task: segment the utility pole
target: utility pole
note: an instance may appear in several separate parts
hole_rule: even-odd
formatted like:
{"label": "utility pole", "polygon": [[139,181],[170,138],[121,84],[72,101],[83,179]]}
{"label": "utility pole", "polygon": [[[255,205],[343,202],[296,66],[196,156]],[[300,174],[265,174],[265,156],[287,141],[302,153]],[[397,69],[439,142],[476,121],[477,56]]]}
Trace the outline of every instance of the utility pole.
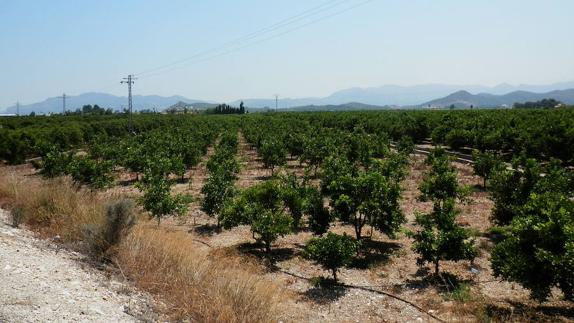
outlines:
{"label": "utility pole", "polygon": [[19,101],[17,101],[16,106],[17,113],[15,114],[18,116],[20,116],[20,105]]}
{"label": "utility pole", "polygon": [[65,93],[63,93],[63,94],[60,98],[62,99],[63,105],[62,115],[65,115],[66,109],[66,97],[67,97]]}
{"label": "utility pole", "polygon": [[134,80],[136,79],[133,75],[129,74],[127,78],[123,78],[121,82],[122,84],[125,83],[128,85],[128,100],[129,120],[129,129],[131,133],[133,131],[132,116],[132,85],[134,84]]}
{"label": "utility pole", "polygon": [[277,94],[275,94],[275,112],[277,112],[278,106],[278,99],[279,95]]}

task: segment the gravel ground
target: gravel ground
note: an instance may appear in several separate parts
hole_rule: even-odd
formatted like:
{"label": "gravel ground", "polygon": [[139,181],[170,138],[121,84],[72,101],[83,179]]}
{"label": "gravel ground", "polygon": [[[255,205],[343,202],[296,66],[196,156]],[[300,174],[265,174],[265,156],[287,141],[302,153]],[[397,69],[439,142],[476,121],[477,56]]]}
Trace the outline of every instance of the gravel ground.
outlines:
{"label": "gravel ground", "polygon": [[127,322],[158,321],[157,317],[153,314],[148,297],[134,291],[127,285],[109,278],[82,262],[83,257],[79,254],[57,248],[55,244],[34,238],[29,231],[14,228],[9,225],[9,217],[6,211],[0,210],[0,322]]}

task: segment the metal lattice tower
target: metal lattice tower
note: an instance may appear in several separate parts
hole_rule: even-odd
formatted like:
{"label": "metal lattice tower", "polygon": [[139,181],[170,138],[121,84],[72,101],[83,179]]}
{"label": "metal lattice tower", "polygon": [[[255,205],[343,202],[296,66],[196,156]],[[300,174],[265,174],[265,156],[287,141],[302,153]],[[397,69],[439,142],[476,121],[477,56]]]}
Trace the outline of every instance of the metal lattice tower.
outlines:
{"label": "metal lattice tower", "polygon": [[66,109],[66,99],[67,97],[65,93],[62,93],[64,94],[60,97],[62,100],[63,106],[62,115],[65,115]]}
{"label": "metal lattice tower", "polygon": [[134,84],[134,80],[136,79],[133,75],[129,74],[126,79],[125,77],[121,82],[122,84],[125,83],[128,85],[128,101],[129,121],[129,130],[133,132],[132,112],[133,107],[132,100],[132,85]]}

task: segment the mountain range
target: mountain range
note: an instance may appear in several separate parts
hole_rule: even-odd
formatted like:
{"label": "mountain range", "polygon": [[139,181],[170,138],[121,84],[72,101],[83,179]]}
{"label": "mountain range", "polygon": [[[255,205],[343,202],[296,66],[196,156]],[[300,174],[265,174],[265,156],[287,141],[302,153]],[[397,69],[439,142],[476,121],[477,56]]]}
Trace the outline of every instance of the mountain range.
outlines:
{"label": "mountain range", "polygon": [[499,107],[503,106],[512,107],[514,103],[533,102],[548,98],[551,98],[570,105],[574,105],[574,89],[568,89],[566,90],[559,90],[542,93],[538,93],[523,91],[516,91],[502,95],[497,95],[486,93],[481,93],[474,95],[467,91],[458,91],[445,97],[427,102],[422,105],[424,107],[448,107],[453,106],[458,108],[479,107]]}
{"label": "mountain range", "polygon": [[[361,88],[351,88],[338,91],[326,97],[311,98],[280,98],[278,105],[279,109],[302,110],[317,109],[317,105],[329,110],[348,109],[366,109],[408,107],[425,107],[429,106],[444,107],[452,105],[463,107],[467,107],[471,105],[478,107],[496,107],[504,105],[511,105],[516,102],[535,101],[544,98],[553,98],[568,104],[574,104],[574,81],[544,85],[517,85],[501,84],[496,86],[431,84],[410,86],[387,85],[379,87]],[[115,96],[110,94],[89,92],[76,96],[68,96],[66,102],[67,110],[76,110],[86,104],[97,104],[102,107],[121,110],[127,106],[127,98],[123,96]],[[202,106],[210,106],[215,102],[206,100],[192,99],[181,96],[164,97],[155,95],[133,95],[134,110],[153,109],[162,110],[181,101]],[[28,114],[33,111],[39,114],[58,113],[62,112],[62,100],[58,97],[52,97],[41,102],[20,106],[20,114]],[[247,108],[275,108],[275,99],[254,98],[242,100]],[[16,113],[16,105],[6,108],[6,113]],[[239,106],[240,100],[228,103],[234,106]]]}
{"label": "mountain range", "polygon": [[[77,96],[66,96],[66,111],[73,111],[85,105],[89,104],[93,105],[96,104],[104,108],[111,108],[115,110],[122,110],[127,107],[128,99],[124,96],[119,96],[103,93],[88,92]],[[191,104],[204,102],[199,100],[193,100],[180,96],[175,96],[165,97],[154,95],[149,95],[145,96],[139,95],[133,95],[133,105],[135,110],[156,109],[159,111],[180,101],[184,101]],[[20,105],[20,114],[30,114],[32,111],[38,114],[61,113],[63,108],[61,97],[52,97],[40,102],[26,105]],[[16,113],[17,109],[15,105],[6,109],[6,113]]]}

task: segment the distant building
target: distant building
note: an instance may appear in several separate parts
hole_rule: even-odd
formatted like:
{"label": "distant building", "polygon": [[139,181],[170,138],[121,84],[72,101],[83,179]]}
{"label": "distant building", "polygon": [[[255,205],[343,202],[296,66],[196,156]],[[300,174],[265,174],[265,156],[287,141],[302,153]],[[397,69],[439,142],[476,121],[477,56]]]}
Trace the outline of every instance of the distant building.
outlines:
{"label": "distant building", "polygon": [[15,117],[18,115],[14,114],[0,114],[0,117]]}

